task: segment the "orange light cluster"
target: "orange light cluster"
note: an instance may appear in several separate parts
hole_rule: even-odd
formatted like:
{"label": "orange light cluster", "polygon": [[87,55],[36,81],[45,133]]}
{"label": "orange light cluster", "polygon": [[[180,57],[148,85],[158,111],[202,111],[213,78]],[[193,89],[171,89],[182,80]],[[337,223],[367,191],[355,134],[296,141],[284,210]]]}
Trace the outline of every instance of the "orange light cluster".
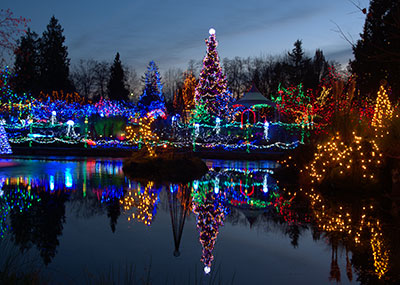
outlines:
{"label": "orange light cluster", "polygon": [[389,270],[389,251],[386,246],[379,219],[374,219],[370,212],[374,210],[374,206],[363,206],[361,213],[356,215],[356,217],[348,211],[350,207],[340,206],[341,205],[333,206],[324,200],[325,199],[312,188],[309,192],[305,192],[305,194],[309,199],[316,223],[319,229],[329,233],[342,233],[344,238],[348,240],[354,240],[355,245],[362,245],[361,239],[363,231],[368,229],[369,233],[364,237],[368,237],[371,248],[374,261],[375,274],[376,274],[380,280]]}
{"label": "orange light cluster", "polygon": [[373,116],[371,125],[374,127],[379,128],[384,128],[385,126],[384,120],[389,120],[392,118],[393,114],[393,109],[389,100],[388,94],[383,86],[380,86],[380,90],[378,92]]}
{"label": "orange light cluster", "polygon": [[138,122],[139,129],[134,128],[128,125],[125,131],[126,135],[126,138],[132,142],[137,143],[143,142],[145,146],[149,153],[149,157],[156,157],[156,153],[154,147],[154,146],[159,140],[158,135],[151,130],[151,126],[155,119],[153,116],[149,115],[148,116],[140,118]]}
{"label": "orange light cluster", "polygon": [[[374,173],[369,169],[375,166],[381,164],[382,155],[379,150],[378,146],[374,140],[367,142],[361,137],[357,136],[353,131],[353,139],[347,146],[341,139],[339,135],[332,137],[332,139],[326,143],[321,145],[317,145],[317,151],[314,155],[313,161],[307,166],[304,167],[311,179],[311,183],[316,183],[321,182],[330,170],[336,169],[340,175],[345,175],[355,170],[361,171],[362,179],[373,180],[375,177]],[[370,145],[370,147],[366,147],[366,143]]]}
{"label": "orange light cluster", "polygon": [[137,212],[133,213],[128,217],[128,221],[135,220],[139,221],[149,226],[153,219],[153,211],[156,203],[158,199],[157,193],[151,191],[152,187],[154,186],[154,182],[150,181],[146,186],[142,194],[140,187],[140,185],[137,190],[130,190],[124,199],[119,201],[125,211],[129,211],[133,208],[135,208]]}
{"label": "orange light cluster", "polygon": [[389,262],[389,251],[385,249],[384,241],[379,221],[377,219],[375,227],[371,225],[370,231],[371,229],[371,238],[370,242],[373,253],[375,272],[379,279],[380,279],[385,275],[388,270]]}

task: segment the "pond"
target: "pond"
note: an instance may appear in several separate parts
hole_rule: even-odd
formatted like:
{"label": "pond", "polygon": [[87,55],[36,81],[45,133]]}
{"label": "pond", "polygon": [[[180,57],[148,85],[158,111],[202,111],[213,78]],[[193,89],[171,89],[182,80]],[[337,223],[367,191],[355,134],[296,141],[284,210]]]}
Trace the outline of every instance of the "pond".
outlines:
{"label": "pond", "polygon": [[133,181],[124,176],[121,159],[16,157],[0,160],[0,228],[1,266],[13,271],[36,275],[50,283],[83,284],[113,280],[122,283],[131,278],[135,281],[156,284],[194,284],[198,283],[247,284],[325,284],[332,281],[351,284],[398,281],[396,262],[398,232],[393,221],[381,217],[376,205],[368,200],[351,201],[347,203],[337,203],[327,200],[316,192],[294,187],[286,188],[284,181],[276,181],[274,173],[279,165],[272,161],[247,162],[241,161],[205,160],[210,170],[202,179],[185,184],[159,184],[147,181]]}

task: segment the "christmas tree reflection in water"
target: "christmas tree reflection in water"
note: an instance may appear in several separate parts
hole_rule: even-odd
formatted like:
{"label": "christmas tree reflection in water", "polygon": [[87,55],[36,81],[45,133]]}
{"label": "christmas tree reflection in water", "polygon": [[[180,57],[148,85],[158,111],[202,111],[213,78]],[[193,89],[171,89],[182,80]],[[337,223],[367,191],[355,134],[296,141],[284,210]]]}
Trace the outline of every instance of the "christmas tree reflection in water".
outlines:
{"label": "christmas tree reflection in water", "polygon": [[193,211],[197,216],[197,227],[200,233],[200,243],[202,244],[203,250],[201,261],[205,264],[204,270],[207,275],[211,269],[211,264],[214,258],[212,253],[219,231],[219,227],[223,225],[223,221],[229,209],[224,205],[225,195],[221,193],[216,193],[213,191],[207,191],[197,196],[202,198],[200,199],[195,199]]}
{"label": "christmas tree reflection in water", "polygon": [[280,196],[276,182],[270,175],[274,172],[270,169],[246,168],[225,166],[225,168],[215,167],[211,163],[209,172],[201,179],[192,183],[193,211],[197,218],[197,227],[199,231],[199,240],[203,248],[201,259],[204,265],[204,271],[206,274],[210,273],[213,259],[214,259],[213,252],[219,232],[220,227],[224,226],[224,221],[231,209],[238,209],[245,215],[251,225],[255,221],[256,217],[271,209],[276,210],[277,214],[287,213],[287,209],[290,205],[291,201],[286,201]]}

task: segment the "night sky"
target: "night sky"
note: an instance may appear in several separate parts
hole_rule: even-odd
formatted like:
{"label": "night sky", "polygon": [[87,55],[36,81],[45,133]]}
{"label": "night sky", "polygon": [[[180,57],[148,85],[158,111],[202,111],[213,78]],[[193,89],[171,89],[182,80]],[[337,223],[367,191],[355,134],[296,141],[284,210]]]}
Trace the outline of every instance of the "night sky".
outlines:
{"label": "night sky", "polygon": [[[10,8],[15,15],[31,19],[30,26],[32,30],[41,35],[53,14],[63,26],[71,64],[77,63],[79,59],[91,59],[112,61],[117,51],[120,52],[123,64],[133,67],[139,72],[143,71],[150,60],[155,60],[161,70],[166,70],[171,67],[179,67],[185,69],[190,59],[202,60],[206,51],[204,40],[208,35],[209,28],[214,26],[219,44],[218,50],[221,58],[227,58],[267,55],[277,55],[292,49],[295,39],[302,39],[304,49],[312,56],[316,48],[322,48],[327,58],[346,64],[352,56],[351,47],[339,34],[333,21],[339,25],[342,30],[356,41],[361,33],[365,17],[349,0],[302,0],[225,0],[221,1],[211,0],[194,1],[190,0],[125,0],[111,1],[107,0],[87,1],[72,0],[68,1],[47,0],[33,1],[3,0],[1,6],[5,9]],[[368,7],[368,0],[358,0],[361,8]]]}

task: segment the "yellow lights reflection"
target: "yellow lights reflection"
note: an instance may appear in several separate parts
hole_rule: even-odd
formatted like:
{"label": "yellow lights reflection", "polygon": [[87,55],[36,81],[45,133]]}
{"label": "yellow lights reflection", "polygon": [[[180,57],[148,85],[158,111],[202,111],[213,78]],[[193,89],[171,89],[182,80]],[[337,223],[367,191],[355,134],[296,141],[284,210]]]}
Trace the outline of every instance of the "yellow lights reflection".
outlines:
{"label": "yellow lights reflection", "polygon": [[353,245],[362,249],[366,247],[372,251],[373,263],[376,276],[380,279],[389,271],[389,251],[386,246],[379,219],[374,218],[374,205],[362,206],[361,211],[354,211],[354,207],[351,205],[344,206],[340,205],[333,205],[329,203],[319,194],[313,189],[307,192],[302,191],[309,199],[312,211],[313,211],[314,219],[319,229],[325,232],[329,235],[333,234],[334,237],[344,240]]}
{"label": "yellow lights reflection", "polygon": [[385,274],[388,270],[389,260],[389,251],[385,249],[384,240],[382,235],[381,228],[378,219],[375,226],[371,226],[370,230],[371,232],[371,238],[370,242],[373,253],[375,272],[379,279],[381,279]]}
{"label": "yellow lights reflection", "polygon": [[130,217],[129,216],[127,221],[136,220],[150,226],[153,219],[153,213],[155,212],[156,204],[159,198],[156,192],[151,191],[154,185],[153,181],[148,182],[143,192],[139,184],[137,190],[130,190],[124,198],[120,200],[124,210],[129,211],[135,209],[136,211],[132,213]]}

